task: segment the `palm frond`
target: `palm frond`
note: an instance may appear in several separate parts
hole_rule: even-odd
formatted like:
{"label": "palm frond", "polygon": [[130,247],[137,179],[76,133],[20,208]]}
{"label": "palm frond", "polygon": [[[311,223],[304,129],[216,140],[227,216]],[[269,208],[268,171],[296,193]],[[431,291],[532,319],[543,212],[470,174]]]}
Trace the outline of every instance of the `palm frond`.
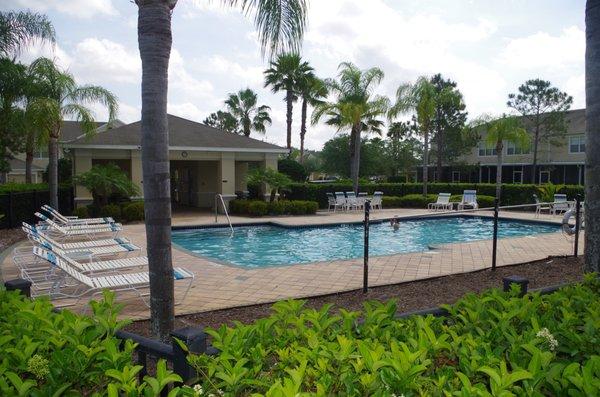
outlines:
{"label": "palm frond", "polygon": [[109,122],[115,120],[118,110],[118,101],[116,96],[110,91],[100,86],[88,85],[84,85],[76,88],[67,95],[68,100],[82,104],[99,103],[103,105],[108,109],[109,117]]}
{"label": "palm frond", "polygon": [[56,38],[54,27],[46,15],[27,11],[14,12],[0,12],[0,55],[7,56],[12,54],[17,55],[21,52],[22,48],[31,44],[37,40],[50,42],[54,45]]}
{"label": "palm frond", "polygon": [[72,118],[81,123],[81,128],[86,136],[91,136],[95,132],[97,128],[94,116],[91,110],[85,106],[81,104],[75,103],[70,103],[62,106],[61,111],[63,118],[68,119]]}

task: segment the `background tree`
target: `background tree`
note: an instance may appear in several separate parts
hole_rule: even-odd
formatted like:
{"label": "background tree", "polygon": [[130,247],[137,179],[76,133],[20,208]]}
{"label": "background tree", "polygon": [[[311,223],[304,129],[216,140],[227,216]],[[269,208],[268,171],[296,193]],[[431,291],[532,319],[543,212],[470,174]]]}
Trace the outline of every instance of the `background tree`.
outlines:
{"label": "background tree", "polygon": [[323,80],[319,79],[313,73],[306,73],[300,80],[298,86],[298,94],[302,101],[301,108],[301,118],[300,141],[300,149],[299,160],[300,164],[304,164],[304,145],[306,132],[307,112],[308,105],[315,107],[321,104],[328,93],[327,88]]}
{"label": "background tree", "polygon": [[586,85],[586,148],[585,181],[585,268],[586,272],[600,272],[600,0],[587,0],[585,20],[586,26],[586,48],[585,63]]}
{"label": "background tree", "polygon": [[414,111],[416,114],[416,120],[419,127],[419,131],[423,138],[423,196],[427,195],[429,157],[429,140],[438,105],[450,100],[449,98],[456,95],[452,89],[447,87],[439,90],[434,85],[429,78],[423,76],[418,78],[414,84],[404,84],[399,87],[396,94],[396,101],[388,113],[390,120],[403,113]]}
{"label": "background tree", "polygon": [[[350,155],[350,136],[347,134],[342,134],[331,139],[325,143],[320,155],[322,163],[320,170],[325,172],[347,178],[351,175],[348,159]],[[389,160],[386,149],[386,142],[377,137],[371,139],[361,138],[361,157],[359,173],[359,178],[366,178],[374,176],[384,175],[388,170]]]}
{"label": "background tree", "polygon": [[297,98],[297,91],[302,81],[312,74],[313,69],[307,62],[303,61],[298,53],[286,53],[278,56],[276,60],[271,63],[270,67],[264,72],[265,78],[265,87],[270,87],[274,93],[285,91],[286,110],[287,148],[291,150],[292,125],[293,111],[293,103]]}
{"label": "background tree", "polygon": [[202,122],[205,124],[212,127],[228,132],[238,134],[244,133],[240,129],[238,121],[230,112],[220,110],[212,113]]}
{"label": "background tree", "polygon": [[92,110],[86,106],[95,103],[99,103],[108,109],[109,117],[109,122],[114,121],[118,109],[117,98],[109,91],[103,87],[91,85],[78,86],[72,74],[61,70],[49,58],[39,58],[30,65],[31,73],[36,76],[36,80],[46,96],[37,98],[30,102],[31,110],[36,116],[37,122],[48,142],[49,164],[49,179],[50,201],[51,205],[58,209],[58,142],[61,135],[62,119],[74,119],[80,122],[84,134],[89,135],[95,132],[96,126]]}
{"label": "background tree", "polygon": [[361,147],[361,134],[371,132],[380,133],[384,122],[379,118],[385,115],[389,107],[389,99],[379,95],[375,95],[374,91],[385,75],[380,68],[373,68],[362,70],[348,62],[342,62],[339,67],[338,81],[331,79],[325,80],[329,91],[335,95],[335,102],[324,102],[316,107],[312,117],[312,122],[316,124],[322,117],[327,116],[326,124],[338,127],[338,131],[350,129],[349,157],[350,161],[350,175],[353,181],[353,190],[358,193],[359,185],[360,155]]}
{"label": "background tree", "polygon": [[404,181],[409,183],[411,174],[417,165],[421,154],[421,143],[414,137],[418,133],[416,122],[405,121],[391,123],[387,131],[388,142],[386,150],[389,158],[389,169],[388,176],[397,177],[404,175]]}
{"label": "background tree", "polygon": [[8,57],[19,54],[23,48],[31,44],[37,40],[48,42],[55,43],[55,31],[53,26],[49,19],[44,15],[28,11],[22,12],[8,11],[10,12],[0,12],[0,57]]}
{"label": "background tree", "polygon": [[547,141],[554,145],[561,144],[567,130],[567,123],[565,117],[565,112],[569,110],[573,101],[572,97],[566,93],[551,85],[551,82],[538,79],[533,79],[527,81],[518,88],[518,93],[509,94],[507,106],[514,109],[524,117],[524,124],[527,129],[533,136],[533,155],[531,179],[531,183],[536,183],[538,150],[541,141]]}
{"label": "background tree", "polygon": [[279,172],[271,168],[257,168],[248,173],[247,180],[247,184],[258,185],[266,185],[270,192],[270,202],[274,202],[280,189],[284,188],[290,185],[292,181],[287,175]]}
{"label": "background tree", "polygon": [[277,170],[282,173],[287,175],[290,179],[296,182],[305,182],[308,175],[306,170],[304,166],[295,160],[288,157],[284,158],[279,158]]}
{"label": "background tree", "polygon": [[[142,66],[142,90],[141,135],[143,174],[144,184],[146,237],[148,250],[150,281],[151,323],[153,334],[166,341],[173,327],[174,309],[173,271],[171,252],[171,206],[167,115],[168,69],[172,41],[171,22],[171,14],[178,0],[135,0],[138,10],[138,41]],[[226,0],[225,4],[232,6],[240,6],[245,14],[253,16],[258,32],[258,39],[263,53],[276,54],[283,52],[298,52],[306,23],[307,8],[305,0],[283,0],[274,2],[267,0]]]}
{"label": "background tree", "polygon": [[494,119],[488,116],[484,116],[477,120],[473,124],[473,128],[478,131],[485,130],[485,140],[487,144],[495,145],[497,159],[496,170],[496,197],[499,201],[501,197],[502,179],[503,151],[504,142],[511,142],[517,147],[523,149],[527,149],[530,144],[529,136],[527,132],[522,126],[522,122],[518,117],[504,115],[501,117]]}
{"label": "background tree", "polygon": [[431,78],[431,82],[435,88],[437,96],[444,99],[436,101],[435,108],[435,114],[432,121],[431,154],[436,160],[437,176],[436,181],[441,182],[443,173],[443,163],[450,164],[457,158],[466,153],[474,146],[476,142],[468,139],[470,137],[463,133],[467,119],[466,107],[462,95],[458,89],[456,82],[448,79],[444,79],[441,74],[436,74]]}
{"label": "background tree", "polygon": [[257,106],[257,94],[248,87],[236,93],[229,94],[228,98],[225,102],[229,112],[236,121],[237,125],[239,125],[244,136],[249,137],[252,131],[255,131],[262,134],[266,133],[266,124],[271,124],[271,119],[269,113],[270,107],[265,105]]}
{"label": "background tree", "polygon": [[95,165],[88,171],[75,176],[73,179],[75,183],[83,186],[91,192],[93,199],[93,204],[99,208],[109,204],[109,199],[112,195],[116,194],[128,197],[140,195],[139,189],[121,169],[114,164],[109,164],[105,165]]}

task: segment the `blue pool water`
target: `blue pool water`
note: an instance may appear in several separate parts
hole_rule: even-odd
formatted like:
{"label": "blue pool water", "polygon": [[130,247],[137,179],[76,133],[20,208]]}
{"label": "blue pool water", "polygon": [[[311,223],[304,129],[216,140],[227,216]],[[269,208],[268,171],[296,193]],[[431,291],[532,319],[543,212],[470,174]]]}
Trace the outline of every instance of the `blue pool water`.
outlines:
{"label": "blue pool water", "polygon": [[[195,254],[214,260],[251,268],[255,268],[273,265],[286,265],[363,257],[363,226],[359,224],[295,228],[285,228],[274,226],[252,226],[236,227],[233,236],[228,228],[213,228],[178,230],[173,231],[173,243]],[[394,231],[387,222],[370,225],[370,255],[374,256],[413,252],[426,251],[431,246],[450,243],[492,239],[493,224],[491,219],[464,217],[422,219],[401,221],[399,230]],[[560,231],[558,226],[540,223],[500,220],[499,225],[499,237],[517,237]]]}

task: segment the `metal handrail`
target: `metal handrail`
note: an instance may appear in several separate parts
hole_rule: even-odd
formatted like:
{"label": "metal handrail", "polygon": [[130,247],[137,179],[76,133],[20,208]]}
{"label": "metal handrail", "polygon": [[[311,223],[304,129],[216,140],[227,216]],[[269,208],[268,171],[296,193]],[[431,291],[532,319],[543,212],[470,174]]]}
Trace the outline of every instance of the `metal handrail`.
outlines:
{"label": "metal handrail", "polygon": [[233,228],[227,208],[223,199],[223,198],[222,194],[216,194],[215,197],[215,223],[219,222],[218,221],[218,200],[216,199],[220,199],[223,208],[230,228],[232,233],[234,232]]}

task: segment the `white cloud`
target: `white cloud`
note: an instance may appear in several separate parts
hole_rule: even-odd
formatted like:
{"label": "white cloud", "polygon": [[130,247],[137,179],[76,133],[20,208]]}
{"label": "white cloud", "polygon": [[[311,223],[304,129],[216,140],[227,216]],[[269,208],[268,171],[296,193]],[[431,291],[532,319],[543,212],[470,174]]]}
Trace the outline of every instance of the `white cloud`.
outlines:
{"label": "white cloud", "polygon": [[264,79],[263,74],[264,66],[243,66],[239,63],[228,58],[222,55],[213,55],[206,61],[199,59],[195,59],[193,62],[195,66],[194,69],[202,73],[219,74],[228,79],[235,78],[239,81],[238,85],[243,86],[252,86],[261,85]]}
{"label": "white cloud", "polygon": [[181,117],[200,122],[207,116],[209,112],[201,110],[194,104],[190,102],[180,103],[175,103],[171,100],[168,104],[167,109],[168,113]]}
{"label": "white cloud", "polygon": [[568,78],[564,85],[564,89],[569,95],[573,96],[573,103],[572,108],[576,109],[579,108],[585,108],[586,104],[585,103],[585,74],[584,73]]}
{"label": "white cloud", "polygon": [[570,65],[583,63],[585,51],[585,34],[583,30],[575,26],[563,29],[559,36],[553,36],[545,32],[539,32],[529,36],[511,40],[506,46],[500,56],[501,62],[511,67],[525,69],[556,68],[563,68]]}
{"label": "white cloud", "polygon": [[72,70],[78,77],[87,82],[99,83],[105,81],[109,81],[121,83],[139,84],[141,80],[141,63],[137,49],[127,48],[121,44],[105,39],[87,38],[77,44],[72,56],[74,60],[72,66]]}
{"label": "white cloud", "polygon": [[46,12],[54,10],[76,17],[83,18],[88,18],[95,17],[99,14],[108,15],[117,15],[118,12],[113,5],[111,0],[9,0],[9,4],[12,3],[12,7],[20,7],[29,9],[40,12]]}

